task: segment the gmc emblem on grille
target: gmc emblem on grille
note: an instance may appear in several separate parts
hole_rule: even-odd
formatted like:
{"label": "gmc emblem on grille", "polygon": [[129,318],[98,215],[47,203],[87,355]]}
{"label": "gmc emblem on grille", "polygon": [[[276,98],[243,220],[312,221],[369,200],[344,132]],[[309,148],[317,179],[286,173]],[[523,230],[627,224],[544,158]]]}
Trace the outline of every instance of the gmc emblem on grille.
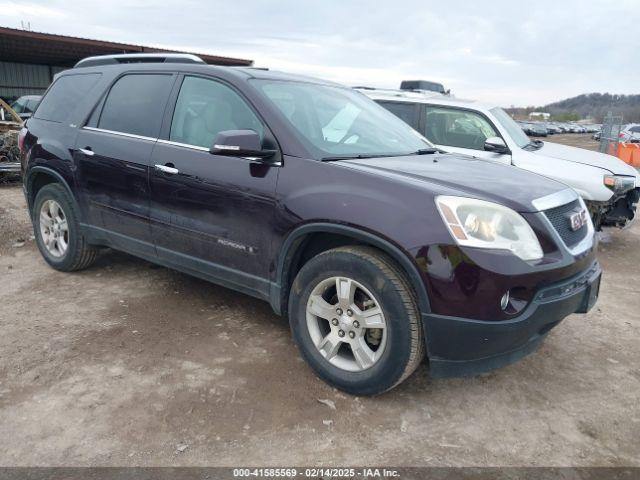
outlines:
{"label": "gmc emblem on grille", "polygon": [[576,231],[583,227],[587,222],[587,213],[584,209],[579,212],[573,213],[570,217],[570,223],[572,231]]}

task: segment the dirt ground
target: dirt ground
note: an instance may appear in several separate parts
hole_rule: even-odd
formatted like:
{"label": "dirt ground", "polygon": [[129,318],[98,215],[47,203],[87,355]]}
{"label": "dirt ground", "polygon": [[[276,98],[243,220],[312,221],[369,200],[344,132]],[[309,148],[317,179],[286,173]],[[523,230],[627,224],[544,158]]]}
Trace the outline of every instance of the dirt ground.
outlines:
{"label": "dirt ground", "polygon": [[598,151],[599,142],[592,139],[590,134],[558,134],[554,135],[551,135],[547,137],[541,138],[541,140],[557,143]]}
{"label": "dirt ground", "polygon": [[20,186],[0,186],[0,466],[19,466],[318,465],[489,466],[640,466],[640,281],[640,226],[605,234],[599,255],[604,271],[600,302],[588,315],[572,315],[551,332],[540,350],[514,365],[475,378],[430,380],[425,365],[400,387],[378,398],[354,398],[332,389],[316,378],[297,353],[284,320],[274,315],[266,303],[117,252],[106,252],[91,269],[73,274],[58,273],[47,266],[35,248]]}

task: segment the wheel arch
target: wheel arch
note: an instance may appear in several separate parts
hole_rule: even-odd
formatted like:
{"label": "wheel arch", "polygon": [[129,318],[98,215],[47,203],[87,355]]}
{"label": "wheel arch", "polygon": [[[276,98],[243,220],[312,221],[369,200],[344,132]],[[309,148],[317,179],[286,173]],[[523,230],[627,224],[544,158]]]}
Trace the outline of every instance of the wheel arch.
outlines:
{"label": "wheel arch", "polygon": [[328,223],[311,223],[298,227],[289,234],[283,243],[277,260],[276,271],[276,282],[272,284],[270,303],[277,314],[286,314],[289,290],[297,272],[302,266],[305,252],[310,248],[310,253],[314,253],[314,242],[319,238],[323,238],[325,248],[317,251],[316,253],[347,244],[360,244],[375,247],[390,256],[407,276],[416,294],[421,314],[431,312],[427,291],[417,267],[406,253],[398,246],[378,235],[352,226]]}
{"label": "wheel arch", "polygon": [[75,202],[76,198],[66,179],[57,171],[47,167],[41,166],[34,166],[29,171],[24,181],[25,190],[28,204],[29,213],[31,213],[35,199],[39,190],[47,184],[58,183],[62,185],[69,195],[71,199]]}

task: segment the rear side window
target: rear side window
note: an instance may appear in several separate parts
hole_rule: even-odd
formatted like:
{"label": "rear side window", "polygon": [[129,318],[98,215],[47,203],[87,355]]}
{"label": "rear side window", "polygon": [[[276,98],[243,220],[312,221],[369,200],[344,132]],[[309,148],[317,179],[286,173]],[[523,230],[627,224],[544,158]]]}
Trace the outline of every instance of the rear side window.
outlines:
{"label": "rear side window", "polygon": [[100,77],[100,73],[90,74],[66,75],[57,79],[51,87],[46,95],[42,100],[34,116],[35,118],[57,122],[65,122],[77,105],[96,83]]}
{"label": "rear side window", "polygon": [[379,101],[378,103],[385,108],[402,120],[406,123],[415,128],[417,128],[417,105],[410,103],[395,102]]}
{"label": "rear side window", "polygon": [[98,128],[102,129],[154,138],[158,136],[164,110],[173,82],[173,76],[169,74],[129,74],[119,79],[111,88],[105,101],[98,123]]}
{"label": "rear side window", "polygon": [[640,126],[634,126],[636,127],[632,127],[631,126],[630,131],[636,133],[640,133]]}

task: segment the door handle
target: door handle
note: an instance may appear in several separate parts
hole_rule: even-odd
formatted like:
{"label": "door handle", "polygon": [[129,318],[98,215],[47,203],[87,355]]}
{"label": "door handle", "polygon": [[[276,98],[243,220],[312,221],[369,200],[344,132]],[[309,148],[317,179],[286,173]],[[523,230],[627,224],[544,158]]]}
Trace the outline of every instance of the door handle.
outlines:
{"label": "door handle", "polygon": [[161,165],[155,164],[155,169],[164,173],[174,175],[179,173],[179,170],[177,168],[165,165]]}
{"label": "door handle", "polygon": [[91,149],[90,147],[85,147],[87,148],[80,148],[78,151],[87,156],[94,156],[95,154]]}

